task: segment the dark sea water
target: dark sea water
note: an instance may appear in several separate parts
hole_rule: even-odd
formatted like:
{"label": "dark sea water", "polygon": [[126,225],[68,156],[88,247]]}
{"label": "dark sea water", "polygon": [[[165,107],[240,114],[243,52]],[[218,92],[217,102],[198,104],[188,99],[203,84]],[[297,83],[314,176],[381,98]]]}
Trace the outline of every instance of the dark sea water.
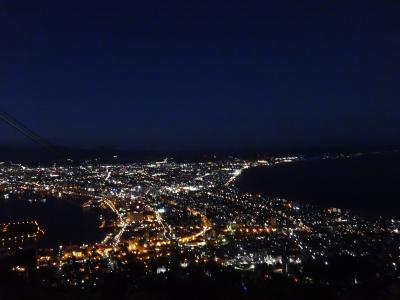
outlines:
{"label": "dark sea water", "polygon": [[317,160],[305,161],[268,167],[261,167],[247,170],[238,178],[237,185],[242,192],[260,193],[266,196],[280,197],[301,203],[309,203],[321,207],[337,207],[346,209],[361,215],[374,217],[380,216],[400,218],[400,153],[395,153],[385,154],[371,154],[353,158],[329,160]]}
{"label": "dark sea water", "polygon": [[45,232],[44,238],[40,240],[40,245],[51,247],[55,247],[61,244],[65,245],[95,242],[101,240],[103,233],[98,229],[99,217],[96,213],[89,211],[85,211],[78,205],[62,199],[51,198],[47,197],[45,203],[39,199],[35,202],[30,203],[27,198],[18,199],[9,197],[11,198],[7,200],[3,199],[0,200],[0,223],[7,222],[30,220],[37,220]]}

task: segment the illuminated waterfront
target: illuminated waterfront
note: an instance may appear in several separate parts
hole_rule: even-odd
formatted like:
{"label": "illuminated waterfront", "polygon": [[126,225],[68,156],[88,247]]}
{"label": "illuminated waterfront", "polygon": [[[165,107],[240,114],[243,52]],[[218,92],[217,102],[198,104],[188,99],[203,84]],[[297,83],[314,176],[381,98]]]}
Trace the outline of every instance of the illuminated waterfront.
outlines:
{"label": "illuminated waterfront", "polygon": [[[327,287],[337,283],[333,278],[316,275],[310,266],[327,268],[338,260],[349,259],[354,263],[371,258],[384,276],[398,277],[397,266],[400,262],[400,221],[390,219],[366,219],[337,207],[315,207],[276,197],[268,197],[255,193],[246,193],[237,188],[236,183],[242,174],[254,168],[288,165],[309,159],[304,157],[292,156],[252,160],[244,160],[232,158],[222,160],[184,163],[166,159],[160,161],[141,163],[107,164],[91,162],[44,167],[30,167],[19,164],[5,163],[1,165],[1,194],[5,217],[31,218],[36,216],[44,233],[35,237],[36,245],[18,238],[3,246],[3,254],[13,255],[22,249],[36,248],[35,269],[43,287],[74,287],[82,289],[92,289],[106,284],[106,279],[113,274],[127,278],[138,271],[137,281],[156,276],[169,276],[185,271],[188,277],[198,269],[207,276],[213,276],[214,272],[263,272],[265,278],[282,278],[298,284],[312,284]],[[351,286],[370,280],[362,274],[341,272]],[[337,156],[320,156],[320,160],[352,159],[363,154],[349,154]],[[16,264],[10,272],[27,273],[30,265]],[[44,242],[52,239],[51,248]],[[382,243],[388,245],[382,253]],[[46,214],[50,219],[39,219]],[[12,234],[6,230],[4,234]]]}
{"label": "illuminated waterfront", "polygon": [[236,183],[241,192],[260,193],[264,195],[287,199],[304,204],[312,204],[322,208],[332,206],[348,209],[357,214],[373,217],[381,216],[396,218],[400,218],[400,204],[398,200],[400,196],[400,186],[397,181],[400,176],[400,153],[395,152],[365,155],[348,159],[328,160],[310,160],[288,164],[283,164],[272,167],[263,167],[246,170]]}
{"label": "illuminated waterfront", "polygon": [[0,223],[30,220],[36,220],[46,229],[46,233],[40,241],[41,246],[55,247],[61,244],[78,244],[86,242],[95,242],[101,239],[104,233],[97,227],[100,223],[98,214],[92,211],[83,210],[79,204],[50,197],[39,197],[39,195],[23,195],[22,198],[12,196],[7,199],[0,199]]}

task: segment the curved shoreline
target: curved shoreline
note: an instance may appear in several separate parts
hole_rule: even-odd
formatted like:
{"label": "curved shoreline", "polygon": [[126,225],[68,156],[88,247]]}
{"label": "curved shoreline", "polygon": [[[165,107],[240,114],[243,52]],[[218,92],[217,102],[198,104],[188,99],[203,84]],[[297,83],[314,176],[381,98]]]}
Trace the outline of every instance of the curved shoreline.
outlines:
{"label": "curved shoreline", "polygon": [[262,166],[245,170],[237,179],[235,183],[238,189],[244,192],[259,193],[266,196],[284,198],[306,204],[306,203],[322,207],[332,206],[350,210],[362,215],[375,216],[383,215],[390,217],[399,218],[400,204],[396,200],[400,199],[400,155],[382,155],[380,156],[360,157],[336,160],[320,160],[300,161],[287,164],[280,164],[272,166]]}

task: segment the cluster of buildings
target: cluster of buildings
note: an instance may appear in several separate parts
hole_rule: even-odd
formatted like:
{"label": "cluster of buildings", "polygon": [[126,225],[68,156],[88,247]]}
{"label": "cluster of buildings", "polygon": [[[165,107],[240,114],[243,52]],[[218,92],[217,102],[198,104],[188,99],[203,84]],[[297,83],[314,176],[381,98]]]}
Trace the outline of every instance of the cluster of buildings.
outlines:
{"label": "cluster of buildings", "polygon": [[[329,267],[331,257],[339,255],[354,257],[376,256],[384,263],[386,271],[396,273],[400,259],[400,222],[396,220],[367,220],[336,208],[322,209],[300,205],[284,199],[269,198],[259,195],[243,193],[236,187],[235,180],[245,169],[295,161],[299,157],[288,157],[276,159],[249,161],[231,159],[215,162],[178,163],[165,160],[161,162],[122,164],[90,164],[43,167],[31,167],[15,164],[4,164],[0,166],[0,196],[6,199],[16,194],[34,199],[53,197],[78,203],[84,209],[95,211],[99,216],[99,228],[104,234],[104,238],[95,243],[79,245],[60,245],[55,248],[36,248],[35,270],[45,286],[76,286],[84,288],[101,284],[108,274],[117,272],[121,274],[165,274],[174,270],[189,270],[191,266],[211,264],[220,268],[231,268],[241,271],[251,271],[260,266],[268,266],[268,272],[282,274],[304,282],[318,282],[320,278],[314,278],[303,269],[306,263],[318,263]],[[44,231],[35,220],[25,224],[29,229],[14,229],[24,224],[0,224],[0,249],[16,250],[33,245],[26,240],[40,238]],[[12,271],[25,272],[28,268],[16,264]]]}

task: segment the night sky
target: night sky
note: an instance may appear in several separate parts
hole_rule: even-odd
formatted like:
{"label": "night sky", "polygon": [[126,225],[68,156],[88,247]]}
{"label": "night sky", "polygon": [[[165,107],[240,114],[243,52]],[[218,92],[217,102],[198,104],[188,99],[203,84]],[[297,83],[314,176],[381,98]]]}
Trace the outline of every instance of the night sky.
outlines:
{"label": "night sky", "polygon": [[[8,112],[31,129],[55,144],[84,147],[112,146],[133,149],[194,149],[349,145],[400,144],[400,1],[176,1],[34,1],[0,0],[0,109]],[[5,123],[0,123],[0,144],[30,144],[29,140]]]}

